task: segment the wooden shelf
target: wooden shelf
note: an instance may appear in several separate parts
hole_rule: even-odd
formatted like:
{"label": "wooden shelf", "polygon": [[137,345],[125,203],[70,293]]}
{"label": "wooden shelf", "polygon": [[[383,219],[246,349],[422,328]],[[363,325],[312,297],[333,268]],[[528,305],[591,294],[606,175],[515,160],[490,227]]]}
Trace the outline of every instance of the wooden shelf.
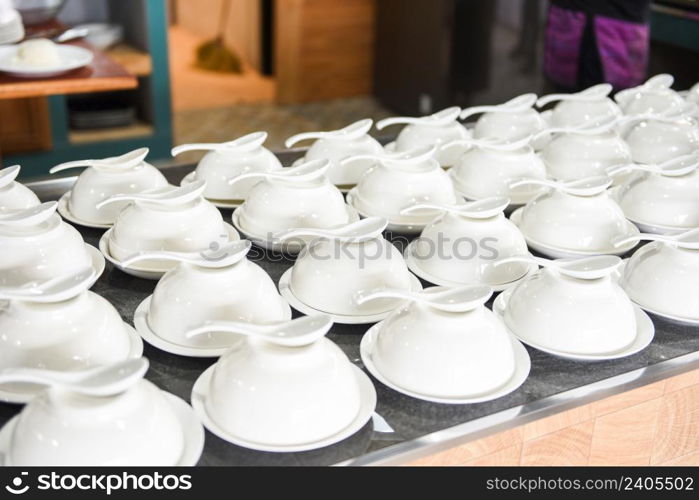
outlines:
{"label": "wooden shelf", "polygon": [[141,77],[150,75],[152,72],[152,59],[149,53],[138,49],[124,43],[121,43],[105,51],[108,57],[127,70],[131,74]]}
{"label": "wooden shelf", "polygon": [[154,131],[153,126],[144,122],[139,121],[130,126],[88,130],[73,130],[69,131],[69,141],[73,144],[82,144],[94,142],[129,139],[140,137],[148,137],[152,135]]}

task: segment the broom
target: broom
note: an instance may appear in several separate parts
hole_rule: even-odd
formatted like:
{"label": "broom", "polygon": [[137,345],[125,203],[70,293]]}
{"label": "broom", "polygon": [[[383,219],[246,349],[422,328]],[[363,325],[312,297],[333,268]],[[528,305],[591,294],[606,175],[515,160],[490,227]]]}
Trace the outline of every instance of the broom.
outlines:
{"label": "broom", "polygon": [[242,73],[242,67],[240,58],[232,51],[227,48],[224,43],[224,38],[225,28],[230,9],[230,0],[222,0],[218,31],[216,38],[204,42],[197,47],[195,66],[202,69],[210,71],[230,73]]}

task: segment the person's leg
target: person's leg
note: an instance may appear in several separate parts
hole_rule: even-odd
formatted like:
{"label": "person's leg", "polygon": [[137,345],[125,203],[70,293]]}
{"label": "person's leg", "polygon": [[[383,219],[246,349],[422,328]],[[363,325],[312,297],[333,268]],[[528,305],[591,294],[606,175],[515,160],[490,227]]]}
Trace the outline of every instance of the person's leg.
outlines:
{"label": "person's leg", "polygon": [[583,89],[599,83],[604,82],[604,75],[595,33],[595,24],[592,16],[588,15],[586,21],[581,44],[578,71],[578,88]]}

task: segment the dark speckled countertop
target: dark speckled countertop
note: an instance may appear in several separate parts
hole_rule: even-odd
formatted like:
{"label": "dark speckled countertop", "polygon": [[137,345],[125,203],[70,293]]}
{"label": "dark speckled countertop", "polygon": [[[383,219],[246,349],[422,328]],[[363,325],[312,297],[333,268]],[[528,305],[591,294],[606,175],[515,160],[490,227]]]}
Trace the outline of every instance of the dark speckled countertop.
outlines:
{"label": "dark speckled countertop", "polygon": [[[371,421],[356,434],[333,446],[301,453],[268,453],[249,450],[229,444],[207,431],[205,449],[199,465],[303,465],[397,463],[429,454],[560,411],[699,367],[699,329],[653,317],[656,328],[656,337],[649,347],[638,354],[619,360],[589,363],[565,360],[528,348],[532,363],[531,372],[526,382],[515,392],[491,402],[466,405],[446,405],[423,402],[395,392],[374,380],[378,395],[377,413],[385,422]],[[189,401],[192,385],[201,372],[215,362],[215,358],[199,359],[172,355],[145,344],[144,355],[151,361],[147,378],[163,389]],[[107,262],[107,269],[92,289],[116,306],[125,321],[132,323],[134,310],[143,299],[152,293],[157,282],[135,278],[115,269]],[[341,347],[353,363],[362,366],[359,354],[359,341],[370,325],[343,325],[335,324],[328,337]],[[257,248],[249,257],[265,269],[276,283],[292,262],[288,259],[273,259]],[[56,199],[69,188],[73,180],[38,182],[31,185],[43,200]],[[165,168],[164,172],[171,182],[177,184],[184,175],[192,170],[193,166]],[[103,231],[78,227],[87,242],[96,246]],[[20,406],[1,404],[0,423],[7,421],[19,411]],[[288,154],[281,157],[287,166],[298,155]],[[231,211],[223,210],[224,219],[230,220]]]}

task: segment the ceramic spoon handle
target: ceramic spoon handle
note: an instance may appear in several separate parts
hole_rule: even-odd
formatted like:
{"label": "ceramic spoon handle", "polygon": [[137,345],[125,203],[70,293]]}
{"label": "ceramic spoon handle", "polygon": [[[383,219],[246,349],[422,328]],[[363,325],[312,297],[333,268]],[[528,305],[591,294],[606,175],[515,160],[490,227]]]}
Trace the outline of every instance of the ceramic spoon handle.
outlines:
{"label": "ceramic spoon handle", "polygon": [[538,99],[536,103],[537,107],[542,107],[552,102],[565,100],[580,101],[588,101],[597,100],[608,96],[612,90],[612,85],[605,83],[595,85],[577,93],[567,94],[549,94]]}
{"label": "ceramic spoon handle", "polygon": [[208,248],[200,252],[145,251],[136,253],[127,257],[122,261],[121,265],[127,268],[135,263],[146,260],[161,260],[183,262],[189,263],[197,266],[209,268],[218,268],[230,266],[240,261],[246,256],[252,244],[247,240],[239,240],[224,244],[223,246],[214,249]]}
{"label": "ceramic spoon handle", "polygon": [[466,108],[462,110],[459,117],[463,120],[470,116],[477,114],[491,112],[503,112],[516,113],[525,111],[533,106],[537,99],[536,94],[528,93],[516,97],[498,105],[484,106],[477,106]]}
{"label": "ceramic spoon handle", "polygon": [[0,300],[19,300],[31,302],[49,302],[63,300],[66,295],[74,295],[86,289],[88,284],[94,279],[94,271],[91,267],[84,270],[74,275],[56,278],[40,283],[31,283],[32,286],[12,287],[0,287]]}
{"label": "ceramic spoon handle", "polygon": [[149,152],[149,148],[140,148],[120,156],[102,159],[93,159],[72,161],[63,163],[50,168],[49,173],[53,174],[68,169],[80,167],[89,167],[106,169],[110,170],[119,169],[129,169],[141,163],[145,158]]}
{"label": "ceramic spoon handle", "polygon": [[484,304],[492,294],[492,289],[486,286],[476,285],[451,288],[436,287],[418,292],[412,292],[400,289],[382,288],[355,293],[353,299],[356,304],[361,305],[370,301],[382,299],[400,299],[419,302],[446,312],[464,312],[472,310]]}
{"label": "ceramic spoon handle", "polygon": [[413,213],[425,210],[437,210],[449,212],[458,215],[473,218],[490,218],[503,212],[510,202],[509,198],[497,197],[493,197],[453,206],[434,203],[419,203],[401,210],[401,215],[409,215]]}
{"label": "ceramic spoon handle", "polygon": [[309,182],[322,178],[326,173],[330,165],[329,159],[318,159],[309,161],[293,167],[289,167],[274,171],[254,172],[250,172],[239,175],[228,180],[228,184],[232,185],[247,179],[258,179],[279,180],[289,182],[296,182],[300,183]]}
{"label": "ceramic spoon handle", "polygon": [[241,152],[247,152],[262,146],[267,138],[267,132],[255,132],[238,138],[232,141],[221,143],[195,143],[185,144],[174,147],[171,151],[171,156],[176,156],[184,152],[205,150],[208,151],[214,150],[218,151]]}
{"label": "ceramic spoon handle", "polygon": [[314,316],[304,316],[293,320],[263,325],[234,321],[212,321],[191,330],[186,333],[187,338],[214,332],[218,332],[259,338],[278,345],[290,347],[297,347],[311,344],[324,337],[332,326],[332,319],[324,314]]}
{"label": "ceramic spoon handle", "polygon": [[0,189],[12,183],[16,179],[19,174],[20,170],[20,165],[14,165],[0,170]]}
{"label": "ceramic spoon handle", "polygon": [[145,202],[166,205],[179,205],[188,203],[202,197],[206,186],[206,181],[202,180],[198,180],[189,184],[160,193],[153,194],[141,193],[136,193],[118,194],[104,200],[96,205],[97,210],[107,205],[117,202],[131,201],[136,202]]}
{"label": "ceramic spoon handle", "polygon": [[55,213],[57,208],[57,201],[44,202],[40,205],[17,211],[10,211],[4,213],[0,212],[0,226],[33,226],[45,221]]}
{"label": "ceramic spoon handle", "polygon": [[353,239],[362,240],[380,237],[381,233],[386,229],[388,223],[386,219],[379,217],[370,217],[333,229],[299,228],[290,229],[278,232],[273,235],[273,240],[283,241],[295,238],[317,237],[331,239]]}
{"label": "ceramic spoon handle", "polygon": [[408,124],[431,125],[440,126],[453,122],[458,118],[461,111],[460,107],[450,107],[428,116],[420,117],[409,117],[405,116],[397,117],[392,117],[381,120],[376,123],[376,127],[379,131],[389,126],[397,124]]}

